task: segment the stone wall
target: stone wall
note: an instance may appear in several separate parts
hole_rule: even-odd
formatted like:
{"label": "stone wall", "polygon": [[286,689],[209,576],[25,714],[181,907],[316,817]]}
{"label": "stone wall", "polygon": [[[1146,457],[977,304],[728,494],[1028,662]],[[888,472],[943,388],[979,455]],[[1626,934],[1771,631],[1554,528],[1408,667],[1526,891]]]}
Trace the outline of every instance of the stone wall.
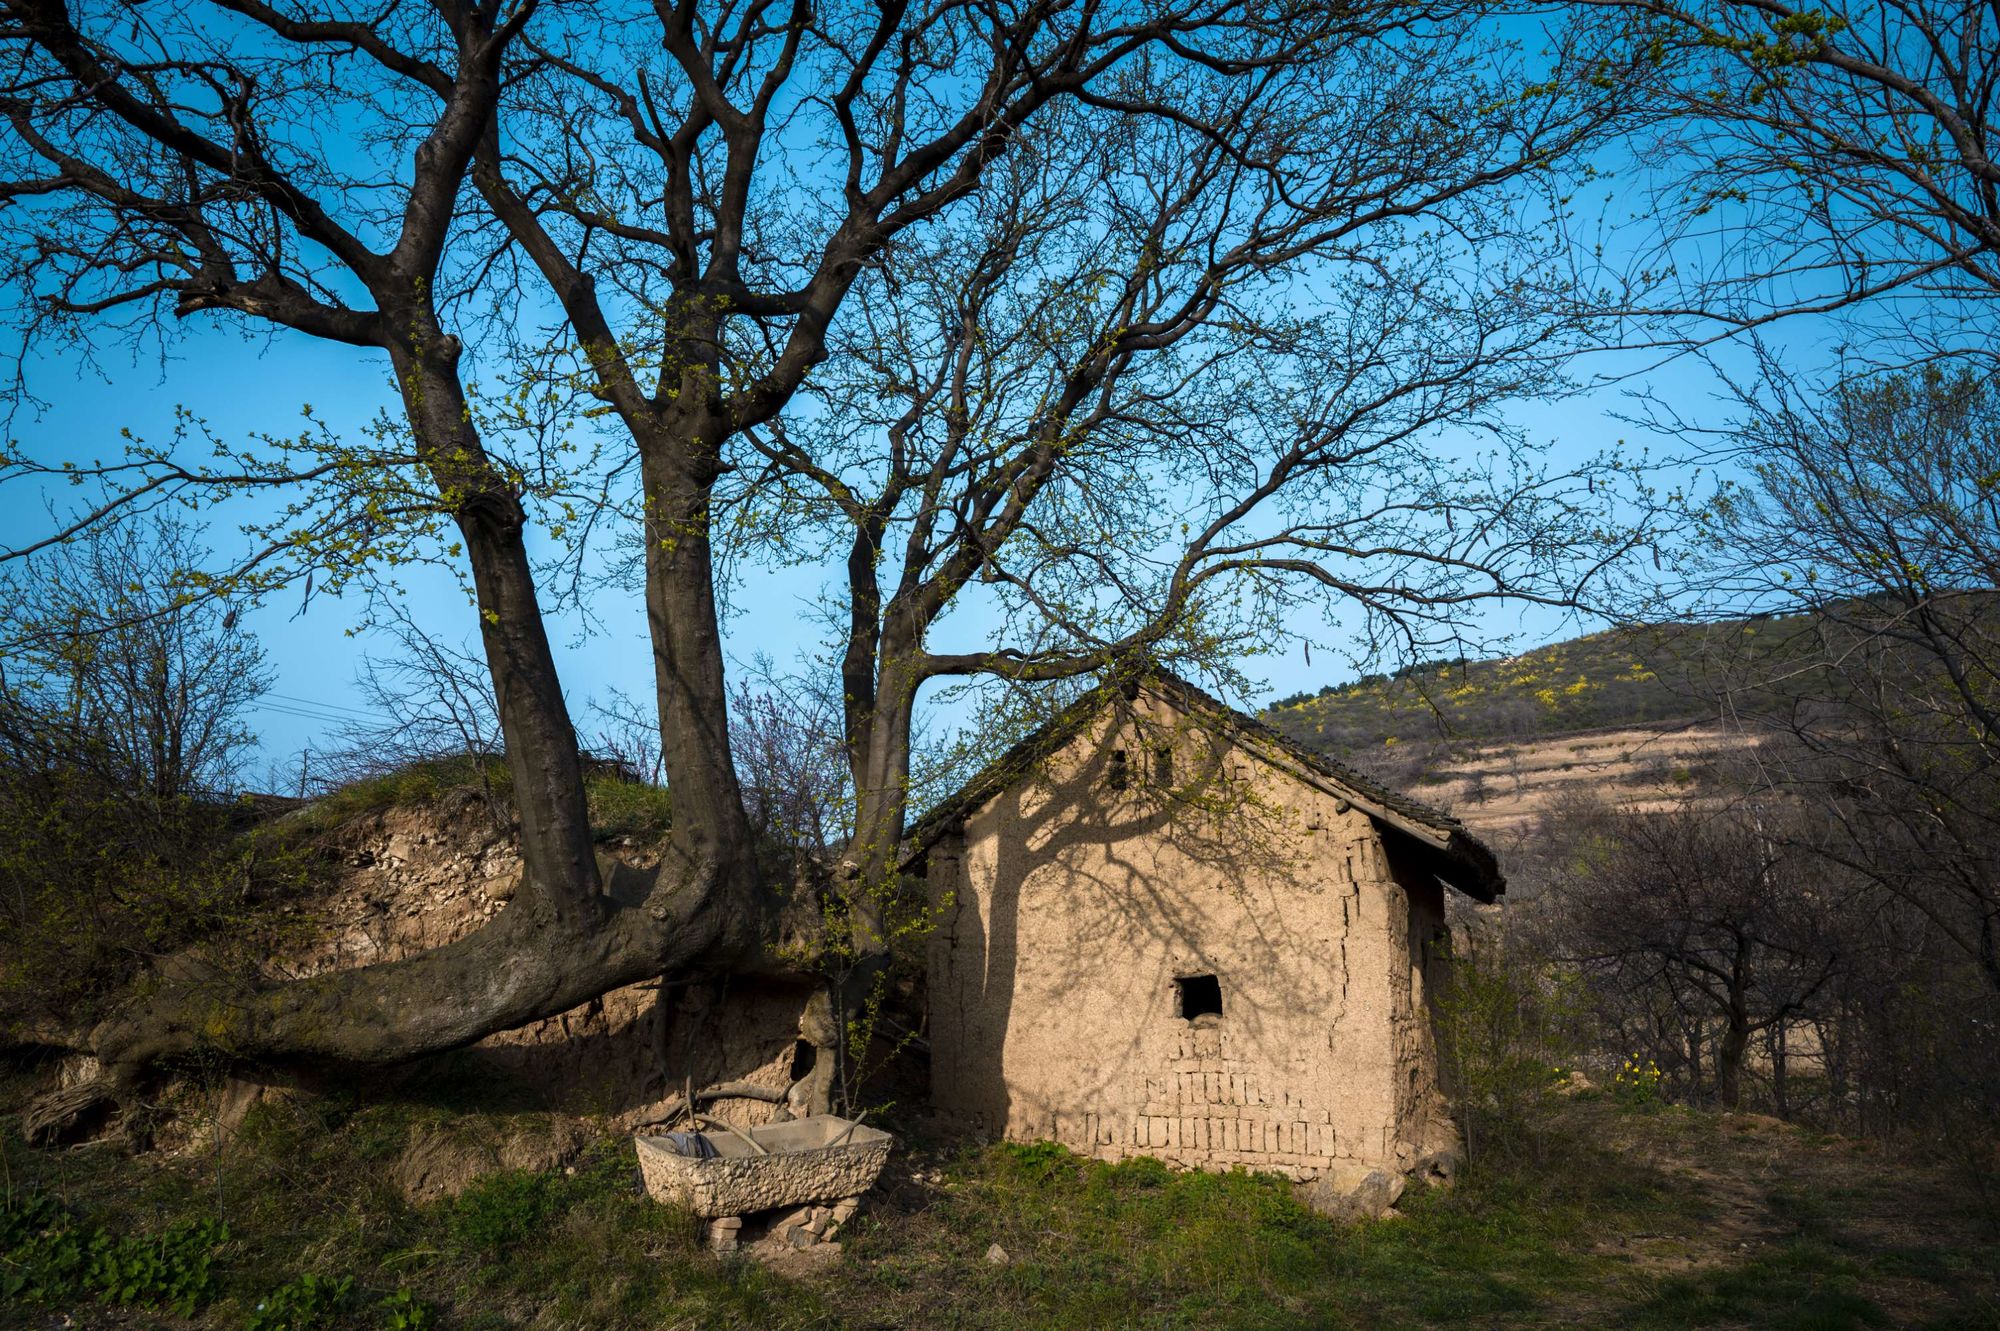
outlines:
{"label": "stone wall", "polygon": [[[1184,1166],[1262,1168],[1309,1180],[1342,1162],[1409,1169],[1446,1131],[1424,996],[1425,948],[1443,919],[1436,883],[1405,890],[1374,823],[1335,794],[1225,740],[1146,695],[1128,713],[1109,716],[1030,777],[991,801],[931,850],[927,879],[942,916],[929,953],[933,1094],[940,1109],[974,1130],[1016,1139],[1050,1138],[1107,1160],[1147,1154]],[[1216,976],[1222,1013],[1183,1017],[1181,979]]]}

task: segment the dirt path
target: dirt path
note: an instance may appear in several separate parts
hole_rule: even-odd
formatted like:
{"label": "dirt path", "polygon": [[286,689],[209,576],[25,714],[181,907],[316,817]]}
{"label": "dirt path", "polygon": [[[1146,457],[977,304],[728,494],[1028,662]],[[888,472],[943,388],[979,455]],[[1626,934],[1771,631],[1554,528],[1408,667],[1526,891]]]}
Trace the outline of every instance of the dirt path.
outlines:
{"label": "dirt path", "polygon": [[1693,1204],[1688,1220],[1655,1232],[1606,1236],[1595,1250],[1629,1264],[1656,1287],[1644,1325],[2000,1328],[2000,1210],[1961,1176],[1941,1167],[1913,1165],[1870,1143],[1812,1133],[1759,1114],[1697,1115],[1673,1110],[1635,1115],[1602,1104],[1576,1106],[1594,1137],[1639,1166],[1650,1166],[1686,1189]]}

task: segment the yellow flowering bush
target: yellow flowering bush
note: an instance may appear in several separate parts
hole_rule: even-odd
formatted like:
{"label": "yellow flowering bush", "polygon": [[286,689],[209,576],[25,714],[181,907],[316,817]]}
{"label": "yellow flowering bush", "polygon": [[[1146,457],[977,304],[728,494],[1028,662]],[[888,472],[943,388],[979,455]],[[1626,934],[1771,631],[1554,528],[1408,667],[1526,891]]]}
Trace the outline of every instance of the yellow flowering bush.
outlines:
{"label": "yellow flowering bush", "polygon": [[1612,1079],[1612,1093],[1620,1103],[1633,1107],[1650,1106],[1658,1101],[1662,1074],[1656,1062],[1650,1059],[1642,1059],[1637,1055],[1629,1055]]}

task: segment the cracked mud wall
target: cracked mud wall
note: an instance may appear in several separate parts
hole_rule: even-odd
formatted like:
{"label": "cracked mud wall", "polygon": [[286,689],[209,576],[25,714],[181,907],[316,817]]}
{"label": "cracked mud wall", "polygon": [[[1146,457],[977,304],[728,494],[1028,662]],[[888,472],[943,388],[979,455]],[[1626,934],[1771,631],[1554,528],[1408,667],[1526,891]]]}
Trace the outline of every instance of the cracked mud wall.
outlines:
{"label": "cracked mud wall", "polygon": [[[1438,1144],[1442,1116],[1425,994],[1425,948],[1443,913],[1437,885],[1405,890],[1375,823],[1341,799],[1243,751],[1158,699],[1143,696],[1127,713],[1112,715],[972,815],[929,853],[929,890],[943,909],[929,952],[934,1101],[970,1129],[1017,1140],[1049,1138],[1103,1159],[1147,1155],[1194,1167],[1246,1166],[1310,1180],[1341,1161],[1406,1168]],[[1186,1019],[1177,1008],[1178,978],[1215,975],[1223,1012]]]}

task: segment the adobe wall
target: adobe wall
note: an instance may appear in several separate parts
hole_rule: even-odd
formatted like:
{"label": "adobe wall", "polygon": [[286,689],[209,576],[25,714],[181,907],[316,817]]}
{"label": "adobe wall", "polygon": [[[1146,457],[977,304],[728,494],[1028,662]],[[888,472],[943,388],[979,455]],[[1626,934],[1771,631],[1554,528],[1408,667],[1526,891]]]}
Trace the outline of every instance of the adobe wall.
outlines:
{"label": "adobe wall", "polygon": [[[1104,1159],[1146,1154],[1188,1167],[1256,1167],[1308,1180],[1339,1160],[1408,1169],[1446,1133],[1423,995],[1424,945],[1442,925],[1442,897],[1434,883],[1411,896],[1394,878],[1381,836],[1368,816],[1204,732],[1157,700],[1143,697],[1130,716],[1108,718],[1031,778],[991,801],[930,851],[929,884],[943,911],[931,944],[929,991],[935,1104],[971,1129],[1014,1139],[1050,1138]],[[1177,976],[1218,976],[1223,1013],[1185,1021],[1177,1012]],[[1115,752],[1126,753],[1127,790],[1107,790]],[[1164,745],[1173,751],[1171,780],[1157,781],[1153,754]]]}

